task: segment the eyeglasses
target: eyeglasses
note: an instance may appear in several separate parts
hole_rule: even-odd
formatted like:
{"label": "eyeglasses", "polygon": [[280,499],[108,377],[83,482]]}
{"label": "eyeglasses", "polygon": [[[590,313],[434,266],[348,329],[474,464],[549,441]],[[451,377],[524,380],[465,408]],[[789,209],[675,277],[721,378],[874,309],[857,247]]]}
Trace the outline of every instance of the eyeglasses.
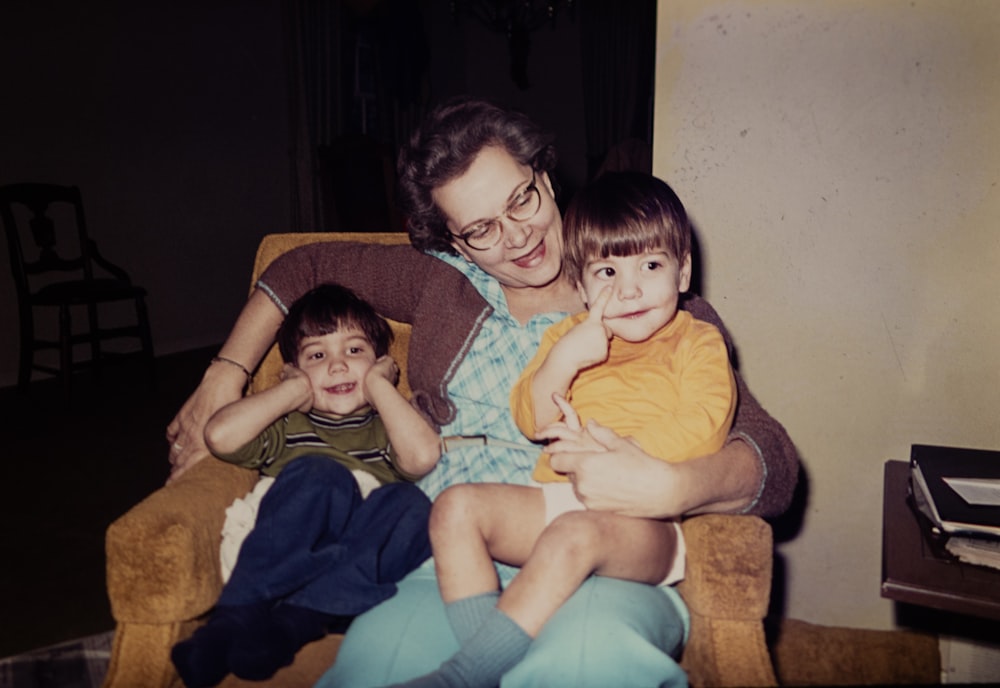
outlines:
{"label": "eyeglasses", "polygon": [[523,222],[531,219],[536,215],[541,205],[541,195],[535,182],[536,173],[533,169],[531,181],[511,202],[503,214],[492,219],[480,222],[470,227],[460,235],[453,235],[462,240],[466,245],[475,250],[485,251],[492,248],[499,243],[503,235],[502,217],[506,217],[515,222]]}

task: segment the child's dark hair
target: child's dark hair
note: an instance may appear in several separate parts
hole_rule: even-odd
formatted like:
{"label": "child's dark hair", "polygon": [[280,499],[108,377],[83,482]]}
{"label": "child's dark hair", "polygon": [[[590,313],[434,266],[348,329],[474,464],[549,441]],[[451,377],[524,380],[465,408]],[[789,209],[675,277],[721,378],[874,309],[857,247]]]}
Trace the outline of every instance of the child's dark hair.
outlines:
{"label": "child's dark hair", "polygon": [[564,218],[564,268],[571,280],[579,281],[587,262],[600,258],[636,255],[648,250],[662,250],[680,262],[691,252],[691,230],[684,206],[669,185],[650,174],[627,171],[605,173],[579,191],[571,201]]}
{"label": "child's dark hair", "polygon": [[377,358],[388,353],[393,336],[390,326],[371,306],[348,289],[337,284],[324,284],[312,290],[294,302],[279,330],[276,338],[282,358],[287,363],[296,363],[303,338],[329,334],[346,327],[355,327],[361,331],[373,346]]}

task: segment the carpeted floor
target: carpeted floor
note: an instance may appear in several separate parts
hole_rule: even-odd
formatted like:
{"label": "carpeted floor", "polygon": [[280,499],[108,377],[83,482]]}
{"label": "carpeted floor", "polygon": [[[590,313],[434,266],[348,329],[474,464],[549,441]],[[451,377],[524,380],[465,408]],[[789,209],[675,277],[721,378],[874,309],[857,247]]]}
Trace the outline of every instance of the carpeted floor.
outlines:
{"label": "carpeted floor", "polygon": [[941,664],[937,637],[929,634],[899,631],[878,631],[820,626],[792,619],[782,621],[778,636],[772,647],[772,659],[780,685],[792,686],[883,685],[918,685],[937,684],[941,682]]}
{"label": "carpeted floor", "polygon": [[26,397],[12,388],[0,388],[0,412],[4,430],[4,476],[0,483],[0,620],[0,659],[113,630],[113,622],[105,589],[104,535],[107,525],[163,483],[168,473],[165,427],[194,387],[217,347],[157,358],[157,391],[151,390],[142,367],[128,364],[107,369],[99,381],[86,372],[78,375],[72,399],[66,400],[54,378],[35,381]]}
{"label": "carpeted floor", "polygon": [[0,688],[98,688],[103,681],[110,658],[113,633],[107,632],[0,660]]}

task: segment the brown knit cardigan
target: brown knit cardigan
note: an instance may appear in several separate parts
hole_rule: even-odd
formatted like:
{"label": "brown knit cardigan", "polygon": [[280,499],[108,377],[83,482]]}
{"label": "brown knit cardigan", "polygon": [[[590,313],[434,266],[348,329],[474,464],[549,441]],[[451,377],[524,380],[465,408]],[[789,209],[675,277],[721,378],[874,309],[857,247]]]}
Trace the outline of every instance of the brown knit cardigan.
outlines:
{"label": "brown knit cardigan", "polygon": [[[463,275],[445,262],[404,245],[393,246],[338,242],[323,242],[294,249],[277,258],[258,280],[257,288],[265,291],[283,312],[299,297],[312,288],[326,282],[337,282],[355,291],[385,317],[412,325],[407,374],[413,391],[413,403],[440,427],[455,417],[455,408],[447,395],[446,387],[492,309]],[[731,435],[742,439],[758,450],[765,471],[760,491],[747,513],[768,517],[778,515],[788,508],[797,478],[800,459],[785,429],[761,407],[737,372],[738,404]],[[716,311],[698,295],[684,299],[682,307],[698,318],[719,328],[732,352],[731,339]]]}

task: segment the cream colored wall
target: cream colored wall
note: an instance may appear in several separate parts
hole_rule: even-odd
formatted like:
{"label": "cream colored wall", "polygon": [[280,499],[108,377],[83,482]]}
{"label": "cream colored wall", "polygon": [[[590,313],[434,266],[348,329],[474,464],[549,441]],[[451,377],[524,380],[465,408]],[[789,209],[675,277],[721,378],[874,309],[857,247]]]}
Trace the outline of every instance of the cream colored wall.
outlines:
{"label": "cream colored wall", "polygon": [[674,186],[698,227],[704,254],[704,290],[735,335],[745,376],[766,407],[785,423],[801,453],[811,488],[803,526],[796,539],[779,546],[788,566],[787,615],[819,623],[877,628],[893,627],[892,605],[879,597],[882,466],[887,459],[906,459],[912,442],[1000,448],[1000,39],[1000,4],[992,0],[863,0],[757,1],[659,0],[654,146],[654,171]]}

